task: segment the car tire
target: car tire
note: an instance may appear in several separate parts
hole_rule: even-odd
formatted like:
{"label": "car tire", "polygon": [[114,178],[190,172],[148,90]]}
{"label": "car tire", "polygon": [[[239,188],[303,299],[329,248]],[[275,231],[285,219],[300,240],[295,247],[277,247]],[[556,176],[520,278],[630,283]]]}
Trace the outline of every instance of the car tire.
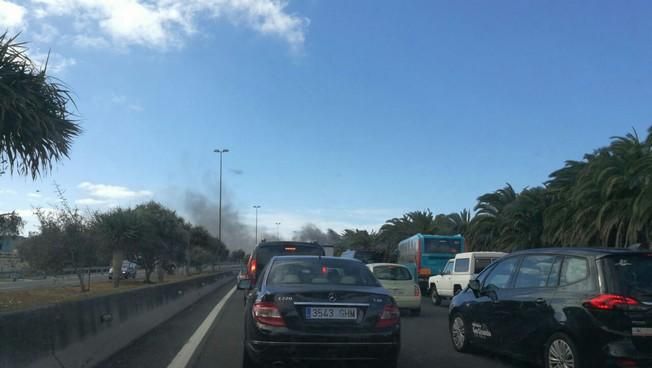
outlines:
{"label": "car tire", "polygon": [[453,296],[456,296],[460,291],[461,293],[462,289],[460,285],[455,285],[454,287]]}
{"label": "car tire", "polygon": [[553,363],[560,360],[563,362],[572,362],[572,366],[576,368],[583,368],[582,361],[578,350],[575,344],[569,336],[563,333],[554,333],[548,340],[545,345],[543,360],[544,360],[544,368],[553,368],[559,366]]}
{"label": "car tire", "polygon": [[411,310],[411,315],[417,317],[415,316],[419,316],[421,313],[421,308],[417,308],[419,309],[415,309]]}
{"label": "car tire", "polygon": [[257,368],[261,367],[261,365],[255,362],[250,356],[247,352],[246,349],[243,349],[242,368]]}
{"label": "car tire", "polygon": [[439,295],[437,291],[436,287],[433,286],[430,294],[432,303],[437,306],[441,305],[442,299]]}
{"label": "car tire", "polygon": [[468,352],[470,349],[470,343],[469,339],[470,335],[470,330],[467,323],[464,319],[461,314],[455,313],[452,317],[449,324],[449,332],[451,339],[452,344],[455,350],[459,352]]}

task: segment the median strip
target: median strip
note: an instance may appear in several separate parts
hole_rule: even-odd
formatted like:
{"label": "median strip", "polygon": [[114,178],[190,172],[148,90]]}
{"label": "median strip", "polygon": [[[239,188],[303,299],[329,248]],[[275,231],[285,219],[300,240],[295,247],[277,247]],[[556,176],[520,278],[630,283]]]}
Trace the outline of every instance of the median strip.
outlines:
{"label": "median strip", "polygon": [[185,344],[168,366],[168,368],[184,368],[189,367],[192,360],[200,346],[203,344],[211,327],[227,301],[228,301],[237,288],[233,287],[219,302],[208,315]]}

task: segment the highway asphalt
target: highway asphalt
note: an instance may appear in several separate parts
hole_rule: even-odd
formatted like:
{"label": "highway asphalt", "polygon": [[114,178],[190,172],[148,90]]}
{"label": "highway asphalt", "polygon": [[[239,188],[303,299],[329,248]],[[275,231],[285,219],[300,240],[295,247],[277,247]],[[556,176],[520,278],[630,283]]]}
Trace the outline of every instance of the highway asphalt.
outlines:
{"label": "highway asphalt", "polygon": [[[447,308],[446,303],[439,307],[434,306],[425,297],[422,301],[422,314],[417,317],[402,317],[402,349],[399,361],[399,368],[430,368],[434,367],[459,368],[475,367],[480,368],[532,368],[532,366],[484,352],[461,354],[454,351],[448,333]],[[206,296],[197,303],[146,335],[139,339],[104,363],[99,367],[106,368],[166,367],[213,308],[233,285],[227,285],[215,292]],[[236,292],[226,303],[220,314],[215,321],[203,347],[199,352],[193,368],[241,368],[243,329],[243,292]],[[317,364],[324,367],[373,367],[373,364],[329,364]]]}

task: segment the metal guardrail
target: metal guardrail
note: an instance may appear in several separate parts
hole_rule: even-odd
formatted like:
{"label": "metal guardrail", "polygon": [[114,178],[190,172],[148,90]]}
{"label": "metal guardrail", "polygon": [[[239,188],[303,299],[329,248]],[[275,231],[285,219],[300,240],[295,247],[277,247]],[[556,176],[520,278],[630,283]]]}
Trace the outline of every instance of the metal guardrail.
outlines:
{"label": "metal guardrail", "polygon": [[[76,275],[76,270],[73,268],[64,268],[62,273],[56,274],[47,274],[43,272],[30,270],[18,271],[6,271],[0,272],[0,280],[5,279],[45,279],[49,277],[56,277],[54,278]],[[97,266],[93,267],[89,267],[79,268],[82,270],[82,274],[86,275],[90,272],[91,274],[108,273],[110,266]],[[221,263],[219,264],[214,264],[218,271],[227,268],[231,270],[241,266],[237,263]],[[201,267],[201,271],[208,271],[212,269],[213,265],[209,264]],[[177,269],[177,273],[181,271],[181,269]],[[191,267],[193,268],[197,270],[197,267]]]}

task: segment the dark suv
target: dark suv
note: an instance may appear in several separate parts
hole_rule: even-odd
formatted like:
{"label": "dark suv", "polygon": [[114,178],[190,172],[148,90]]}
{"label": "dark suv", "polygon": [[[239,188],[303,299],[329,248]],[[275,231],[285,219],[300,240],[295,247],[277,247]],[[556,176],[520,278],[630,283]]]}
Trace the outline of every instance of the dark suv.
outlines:
{"label": "dark suv", "polygon": [[246,273],[246,278],[250,279],[254,283],[264,268],[274,256],[293,255],[306,255],[325,256],[325,250],[317,243],[285,241],[273,241],[271,242],[262,242],[253,251],[248,261]]}
{"label": "dark suv", "polygon": [[453,300],[449,308],[450,333],[454,348],[459,351],[467,351],[472,345],[536,362],[543,362],[546,367],[574,368],[583,367],[652,367],[652,252],[639,252],[621,249],[589,248],[556,248],[530,250],[513,253],[488,267],[460,293]]}

